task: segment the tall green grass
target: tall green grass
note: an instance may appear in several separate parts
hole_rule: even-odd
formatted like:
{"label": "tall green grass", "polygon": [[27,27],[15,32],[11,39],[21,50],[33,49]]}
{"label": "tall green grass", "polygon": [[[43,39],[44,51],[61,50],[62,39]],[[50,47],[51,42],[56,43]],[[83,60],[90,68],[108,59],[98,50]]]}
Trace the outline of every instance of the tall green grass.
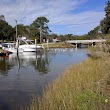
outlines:
{"label": "tall green grass", "polygon": [[102,57],[104,58],[96,59],[88,58],[87,60],[80,64],[73,66],[69,67],[63,74],[63,75],[57,78],[53,83],[48,85],[44,91],[42,97],[36,98],[34,97],[31,103],[26,109],[27,110],[110,110],[110,57]]}

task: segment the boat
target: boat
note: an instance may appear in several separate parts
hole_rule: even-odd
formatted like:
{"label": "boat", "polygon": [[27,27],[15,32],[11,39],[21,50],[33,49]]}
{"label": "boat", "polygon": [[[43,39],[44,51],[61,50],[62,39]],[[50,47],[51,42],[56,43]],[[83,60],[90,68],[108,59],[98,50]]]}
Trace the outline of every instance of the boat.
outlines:
{"label": "boat", "polygon": [[0,42],[0,48],[2,48],[2,44]]}
{"label": "boat", "polygon": [[19,52],[17,53],[26,52],[35,52],[43,50],[45,48],[43,46],[37,45],[33,43],[32,44],[32,40],[27,40],[23,38],[18,38],[16,43],[4,43],[2,46],[2,50],[6,53],[7,52],[11,53],[15,53]]}
{"label": "boat", "polygon": [[33,40],[28,40],[21,38],[19,38],[19,49],[23,49],[23,52],[31,52],[42,51],[40,50],[44,49],[44,47],[39,45],[34,44],[32,41]]}
{"label": "boat", "polygon": [[[17,44],[13,43],[5,43],[3,44],[2,45],[2,49],[4,53],[17,53],[17,49],[15,45]],[[23,49],[18,48],[18,52],[23,52]]]}

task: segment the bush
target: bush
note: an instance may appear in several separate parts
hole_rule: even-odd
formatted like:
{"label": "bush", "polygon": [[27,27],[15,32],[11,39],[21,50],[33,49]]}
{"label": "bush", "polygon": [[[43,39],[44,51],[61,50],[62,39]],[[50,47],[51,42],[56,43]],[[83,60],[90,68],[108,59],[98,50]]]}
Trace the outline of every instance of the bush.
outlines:
{"label": "bush", "polygon": [[101,44],[103,45],[98,45],[94,47],[90,47],[88,51],[89,55],[93,58],[95,59],[100,58],[107,57],[109,55],[110,51],[110,45],[108,44]]}

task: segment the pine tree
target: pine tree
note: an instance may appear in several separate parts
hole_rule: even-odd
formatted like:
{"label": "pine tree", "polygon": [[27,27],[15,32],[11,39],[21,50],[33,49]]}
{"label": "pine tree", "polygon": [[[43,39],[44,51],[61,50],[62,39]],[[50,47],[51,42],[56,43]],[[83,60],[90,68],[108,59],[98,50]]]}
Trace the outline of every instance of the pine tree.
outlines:
{"label": "pine tree", "polygon": [[109,2],[108,0],[107,5],[105,9],[105,13],[106,17],[102,20],[100,24],[101,26],[101,30],[103,34],[107,34],[110,33],[110,0]]}

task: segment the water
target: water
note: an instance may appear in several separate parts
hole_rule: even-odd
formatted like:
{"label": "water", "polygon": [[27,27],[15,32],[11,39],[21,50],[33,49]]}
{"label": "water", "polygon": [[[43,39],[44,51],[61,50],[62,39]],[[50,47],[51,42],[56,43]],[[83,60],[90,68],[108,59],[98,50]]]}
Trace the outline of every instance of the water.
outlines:
{"label": "water", "polygon": [[18,55],[18,56],[15,54],[10,54],[9,56],[5,57],[0,57],[0,110],[19,110],[22,105],[23,107],[29,103],[32,96],[38,96],[42,95],[42,88],[49,83],[50,83],[60,75],[61,75],[64,70],[70,65],[72,64],[76,64],[81,62],[87,58],[87,54],[86,50],[82,49],[74,50],[76,49],[52,49],[48,52],[38,53],[37,55],[34,53],[23,53]]}

